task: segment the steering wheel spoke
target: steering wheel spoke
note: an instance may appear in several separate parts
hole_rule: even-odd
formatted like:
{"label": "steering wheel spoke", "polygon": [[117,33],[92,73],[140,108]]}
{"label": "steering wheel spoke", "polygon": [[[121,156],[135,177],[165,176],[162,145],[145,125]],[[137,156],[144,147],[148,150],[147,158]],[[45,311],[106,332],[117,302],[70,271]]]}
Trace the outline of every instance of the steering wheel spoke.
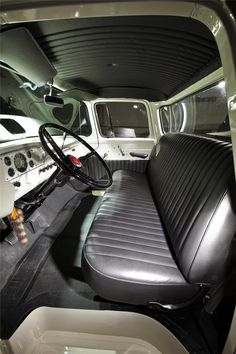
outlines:
{"label": "steering wheel spoke", "polygon": [[[73,132],[66,128],[56,124],[51,123],[47,123],[40,126],[39,131],[39,135],[42,145],[44,149],[58,165],[64,172],[73,177],[81,181],[91,187],[99,188],[103,189],[109,187],[112,183],[112,175],[107,165],[100,155],[84,140]],[[58,130],[71,136],[76,140],[84,145],[90,152],[87,154],[78,158],[72,155],[65,155],[62,149],[58,145],[47,130],[49,128],[53,128]],[[81,170],[83,166],[81,162],[85,161],[93,155],[98,159],[105,169],[107,176],[107,183],[101,183],[101,181],[97,181],[90,176],[86,174]]]}
{"label": "steering wheel spoke", "polygon": [[85,155],[84,155],[79,158],[81,162],[84,162],[85,161],[92,156],[95,155],[95,152],[93,151],[89,153]]}
{"label": "steering wheel spoke", "polygon": [[47,140],[50,144],[54,150],[57,154],[60,159],[65,160],[66,160],[66,156],[61,148],[60,148],[52,137],[46,129],[45,130],[45,136]]}

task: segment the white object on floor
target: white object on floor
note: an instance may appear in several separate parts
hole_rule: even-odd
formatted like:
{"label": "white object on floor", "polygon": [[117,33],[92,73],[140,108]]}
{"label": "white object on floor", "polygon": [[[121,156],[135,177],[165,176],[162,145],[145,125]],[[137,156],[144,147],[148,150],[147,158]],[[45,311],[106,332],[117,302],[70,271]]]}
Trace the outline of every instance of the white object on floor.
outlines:
{"label": "white object on floor", "polygon": [[0,342],[0,346],[3,354],[108,354],[174,354],[186,354],[187,352],[173,334],[157,321],[144,315],[135,313],[128,312],[93,310],[67,309],[42,307],[33,311],[18,328],[9,340]]}

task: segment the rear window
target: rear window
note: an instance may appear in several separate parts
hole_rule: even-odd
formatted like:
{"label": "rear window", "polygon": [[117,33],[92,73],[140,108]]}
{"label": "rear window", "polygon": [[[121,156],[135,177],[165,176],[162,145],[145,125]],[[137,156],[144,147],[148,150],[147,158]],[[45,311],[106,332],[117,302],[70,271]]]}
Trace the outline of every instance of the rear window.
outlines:
{"label": "rear window", "polygon": [[[172,105],[162,107],[160,110],[160,119],[163,133],[169,132],[182,131],[189,133],[212,136],[221,140],[225,140],[230,141],[230,130],[227,106],[227,103],[224,80],[215,85],[202,91],[187,97],[184,99]],[[183,108],[175,110],[176,105]],[[178,113],[174,114],[174,110]]]}
{"label": "rear window", "polygon": [[109,138],[147,138],[149,135],[149,130],[148,117],[146,107],[144,104],[137,102],[108,102],[106,103],[97,103],[95,107],[101,134],[103,136]]}

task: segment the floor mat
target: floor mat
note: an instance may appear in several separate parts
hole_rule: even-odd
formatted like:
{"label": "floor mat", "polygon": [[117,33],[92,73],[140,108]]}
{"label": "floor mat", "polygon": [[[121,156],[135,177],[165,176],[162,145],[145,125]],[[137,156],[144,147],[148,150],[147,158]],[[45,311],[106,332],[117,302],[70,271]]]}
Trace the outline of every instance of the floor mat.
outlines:
{"label": "floor mat", "polygon": [[[56,188],[47,198],[44,202],[31,216],[25,224],[28,240],[28,244],[22,246],[18,241],[13,247],[3,240],[0,241],[0,289],[1,291],[10,278],[16,271],[19,266],[26,255],[32,248],[37,240],[45,234],[50,238],[54,239],[58,236],[70,219],[74,211],[78,206],[86,193],[81,193],[77,191],[69,185],[64,185],[66,186]],[[54,222],[56,218],[58,220]]]}
{"label": "floor mat", "polygon": [[[35,241],[33,245],[16,265],[0,294],[1,302],[1,338],[8,338],[23,319],[31,310],[40,306],[68,307],[85,308],[97,308],[88,303],[94,296],[91,289],[83,282],[81,273],[80,264],[82,245],[98,207],[99,199],[90,195],[81,201],[73,198],[65,206],[63,210],[64,215],[60,213],[54,223],[47,228]],[[73,211],[68,223],[63,228],[64,222],[64,218],[68,216],[69,211]]]}

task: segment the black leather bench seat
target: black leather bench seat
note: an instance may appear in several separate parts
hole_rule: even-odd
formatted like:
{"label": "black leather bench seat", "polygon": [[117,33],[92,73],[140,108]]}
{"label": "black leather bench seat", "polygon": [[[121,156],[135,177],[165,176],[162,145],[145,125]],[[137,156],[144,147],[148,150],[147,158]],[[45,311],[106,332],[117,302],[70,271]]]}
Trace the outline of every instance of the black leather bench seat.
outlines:
{"label": "black leather bench seat", "polygon": [[145,174],[125,171],[115,171],[113,184],[106,192],[86,240],[83,250],[83,260],[82,267],[85,278],[97,294],[107,299],[132,304],[145,304],[155,302],[164,305],[183,305],[195,300],[202,291],[220,283],[231,270],[235,261],[236,247],[235,237],[236,227],[235,179],[231,145],[214,139],[184,134],[166,134],[160,140],[160,148],[150,161]]}
{"label": "black leather bench seat", "polygon": [[[113,183],[106,193],[101,204],[87,239],[84,251],[84,269],[86,266],[86,276],[94,286],[98,285],[100,289],[104,289],[104,293],[99,292],[101,296],[117,301],[123,301],[124,295],[127,302],[134,304],[146,304],[152,299],[165,304],[170,304],[189,299],[199,290],[199,286],[189,286],[178,268],[168,245],[160,218],[152,197],[146,174],[119,170],[113,174]],[[176,284],[175,291],[169,293],[168,288],[171,284]],[[127,283],[131,282],[133,286],[127,287]],[[121,292],[122,298],[117,298]]]}

